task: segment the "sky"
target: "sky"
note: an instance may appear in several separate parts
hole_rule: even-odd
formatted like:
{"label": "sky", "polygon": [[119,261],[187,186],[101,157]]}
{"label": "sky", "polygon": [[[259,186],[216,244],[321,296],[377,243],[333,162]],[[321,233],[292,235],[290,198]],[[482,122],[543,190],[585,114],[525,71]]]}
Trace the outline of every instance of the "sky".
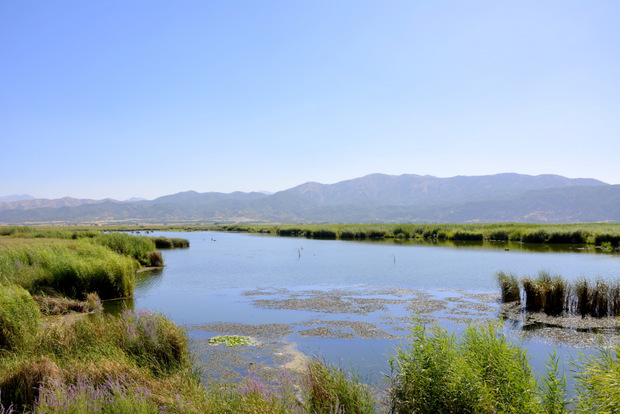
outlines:
{"label": "sky", "polygon": [[311,180],[328,184],[373,173],[430,175],[442,177],[482,175],[512,172],[534,175],[557,174],[572,178],[593,178],[620,185],[620,3],[616,0],[391,1],[338,0],[293,1],[25,0],[0,0],[0,196],[26,193],[39,198],[153,198],[182,191],[280,191]]}

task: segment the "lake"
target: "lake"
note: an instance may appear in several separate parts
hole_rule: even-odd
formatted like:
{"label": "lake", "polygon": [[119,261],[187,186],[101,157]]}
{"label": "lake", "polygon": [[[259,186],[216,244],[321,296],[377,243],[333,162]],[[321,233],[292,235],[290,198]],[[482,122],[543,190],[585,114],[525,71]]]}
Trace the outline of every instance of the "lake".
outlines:
{"label": "lake", "polygon": [[[301,364],[304,356],[318,356],[356,371],[373,383],[384,383],[382,374],[389,371],[388,356],[398,344],[406,343],[409,321],[416,312],[424,320],[457,332],[470,323],[486,319],[498,320],[501,312],[495,275],[497,271],[534,276],[542,269],[570,280],[581,277],[611,279],[620,276],[620,255],[567,247],[530,246],[503,243],[430,245],[422,243],[364,242],[279,237],[266,235],[208,232],[173,233],[163,232],[149,235],[187,238],[190,242],[190,249],[163,250],[165,269],[140,274],[132,301],[107,303],[108,310],[121,305],[136,309],[145,308],[160,312],[187,328],[193,348],[206,368],[206,380],[236,381],[248,371],[275,372],[277,367],[286,366],[293,369]],[[546,324],[532,325],[525,319],[514,318],[505,323],[507,333],[528,348],[535,371],[543,372],[546,356],[556,347],[565,360],[572,351],[586,352],[599,336],[591,330],[559,329],[529,329]],[[243,334],[258,338],[259,345],[252,347],[214,347],[207,344],[208,338],[219,334]],[[615,337],[615,329],[600,330],[609,338]]]}

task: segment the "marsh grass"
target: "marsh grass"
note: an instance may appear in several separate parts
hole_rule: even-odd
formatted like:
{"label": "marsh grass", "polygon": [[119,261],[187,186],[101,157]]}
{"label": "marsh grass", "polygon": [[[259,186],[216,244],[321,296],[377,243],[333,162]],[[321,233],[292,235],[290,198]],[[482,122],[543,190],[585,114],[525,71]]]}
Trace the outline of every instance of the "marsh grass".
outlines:
{"label": "marsh grass", "polygon": [[190,245],[189,240],[181,238],[168,238],[163,236],[151,238],[153,241],[157,249],[162,249],[183,248],[189,248]]}
{"label": "marsh grass", "polygon": [[[611,247],[620,246],[620,224],[612,223],[558,224],[510,223],[489,223],[455,224],[443,223],[441,224],[371,224],[323,225],[319,226],[311,225],[281,226],[277,225],[269,226],[262,225],[232,226],[190,226],[182,230],[206,230],[255,232],[276,234],[282,236],[301,237],[311,235],[316,230],[328,230],[337,234],[337,238],[344,240],[358,240],[388,238],[402,240],[417,239],[431,241],[435,240],[476,241],[507,241],[542,244],[594,244],[598,246],[608,245]],[[158,230],[176,229],[163,227]]]}
{"label": "marsh grass", "polygon": [[16,285],[6,285],[0,284],[0,349],[13,350],[26,346],[38,332],[40,325],[40,312],[37,304],[26,290]]}
{"label": "marsh grass", "polygon": [[[560,276],[552,276],[543,271],[539,273],[536,278],[524,277],[520,280],[525,298],[525,311],[534,312],[543,312],[552,316],[558,316],[564,313],[601,318],[620,315],[620,281],[607,281],[597,277],[594,283],[585,278],[578,279],[571,284]],[[518,302],[521,293],[517,294],[518,287],[514,288],[517,278],[513,275],[507,275],[502,272],[497,272],[496,277],[502,293],[501,298],[502,302]]]}
{"label": "marsh grass", "polygon": [[577,359],[572,362],[575,377],[577,385],[577,391],[576,412],[581,413],[615,413],[620,412],[620,349],[616,347],[614,348],[606,348],[600,347],[595,355],[588,356],[582,355]]}
{"label": "marsh grass", "polygon": [[375,404],[368,386],[362,382],[358,376],[347,372],[336,366],[326,364],[315,358],[308,363],[305,376],[307,391],[307,411],[318,414],[347,413],[361,414],[375,412]]}
{"label": "marsh grass", "polygon": [[135,271],[139,265],[133,258],[117,254],[103,246],[77,241],[56,243],[51,241],[46,244],[19,244],[0,250],[0,273],[5,281],[20,285],[31,292],[36,293],[49,289],[75,299],[84,299],[89,292],[95,292],[103,299],[131,296],[135,285]]}
{"label": "marsh grass", "polygon": [[536,382],[530,368],[525,351],[512,343],[501,333],[499,323],[468,327],[461,339],[436,326],[428,328],[416,318],[412,329],[411,343],[407,349],[399,348],[396,355],[390,361],[392,372],[389,378],[390,384],[388,404],[392,413],[518,412],[522,413],[537,412]]}
{"label": "marsh grass", "polygon": [[519,282],[517,278],[514,274],[507,274],[503,272],[496,273],[496,278],[501,290],[501,301],[505,303],[511,302],[515,302],[520,303],[520,293]]}
{"label": "marsh grass", "polygon": [[103,384],[95,384],[82,376],[75,384],[68,385],[60,381],[48,380],[40,388],[39,395],[34,404],[34,412],[38,414],[85,413],[118,413],[155,414],[160,413],[159,407],[151,398],[150,391],[146,387],[131,383],[123,378],[113,377],[108,377]]}
{"label": "marsh grass", "polygon": [[570,403],[566,388],[566,378],[563,372],[560,371],[558,359],[555,349],[546,362],[546,371],[539,386],[541,399],[541,405],[542,411],[546,414],[563,414],[568,412],[568,407]]}
{"label": "marsh grass", "polygon": [[101,233],[90,239],[93,243],[108,247],[110,249],[115,252],[132,258],[136,260],[142,265],[149,265],[148,253],[156,250],[155,243],[151,238],[145,237],[138,237],[123,233]]}
{"label": "marsh grass", "polygon": [[189,366],[189,355],[184,332],[176,325],[162,315],[143,310],[137,312],[125,311],[120,318],[120,323],[117,329],[118,344],[122,350],[135,359],[138,365],[148,367],[154,374],[164,374]]}

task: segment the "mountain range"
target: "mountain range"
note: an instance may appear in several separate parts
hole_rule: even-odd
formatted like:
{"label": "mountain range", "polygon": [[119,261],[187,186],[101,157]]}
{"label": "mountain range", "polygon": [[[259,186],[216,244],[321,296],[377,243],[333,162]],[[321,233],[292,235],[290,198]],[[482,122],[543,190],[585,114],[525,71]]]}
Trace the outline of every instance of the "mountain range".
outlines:
{"label": "mountain range", "polygon": [[188,191],[160,197],[153,200],[84,200],[67,197],[58,200],[28,199],[0,202],[0,223],[12,224],[25,223],[138,223],[200,222],[317,223],[443,222],[620,222],[620,185],[611,185],[598,180],[585,178],[572,179],[556,175],[542,175],[534,176],[512,173],[482,176],[460,176],[445,178],[407,174],[397,176],[381,174],[373,174],[332,184],[310,182],[272,194],[259,192],[203,193]]}

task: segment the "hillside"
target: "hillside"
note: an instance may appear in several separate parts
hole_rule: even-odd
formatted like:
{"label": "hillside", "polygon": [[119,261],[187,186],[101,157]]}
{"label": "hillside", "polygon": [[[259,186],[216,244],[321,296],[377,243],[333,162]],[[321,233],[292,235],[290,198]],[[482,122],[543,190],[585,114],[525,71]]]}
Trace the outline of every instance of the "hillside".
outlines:
{"label": "hillside", "polygon": [[374,174],[333,184],[307,183],[274,194],[234,192],[230,193],[201,193],[190,191],[160,197],[151,201],[121,202],[110,200],[79,200],[67,198],[56,200],[26,200],[0,204],[0,223],[91,222],[235,222],[239,221],[292,223],[311,222],[350,223],[401,222],[573,222],[620,221],[620,186],[607,184],[593,179],[572,179],[555,175],[532,176],[508,173],[487,176],[439,178],[430,176],[408,175],[393,176],[381,174]]}

